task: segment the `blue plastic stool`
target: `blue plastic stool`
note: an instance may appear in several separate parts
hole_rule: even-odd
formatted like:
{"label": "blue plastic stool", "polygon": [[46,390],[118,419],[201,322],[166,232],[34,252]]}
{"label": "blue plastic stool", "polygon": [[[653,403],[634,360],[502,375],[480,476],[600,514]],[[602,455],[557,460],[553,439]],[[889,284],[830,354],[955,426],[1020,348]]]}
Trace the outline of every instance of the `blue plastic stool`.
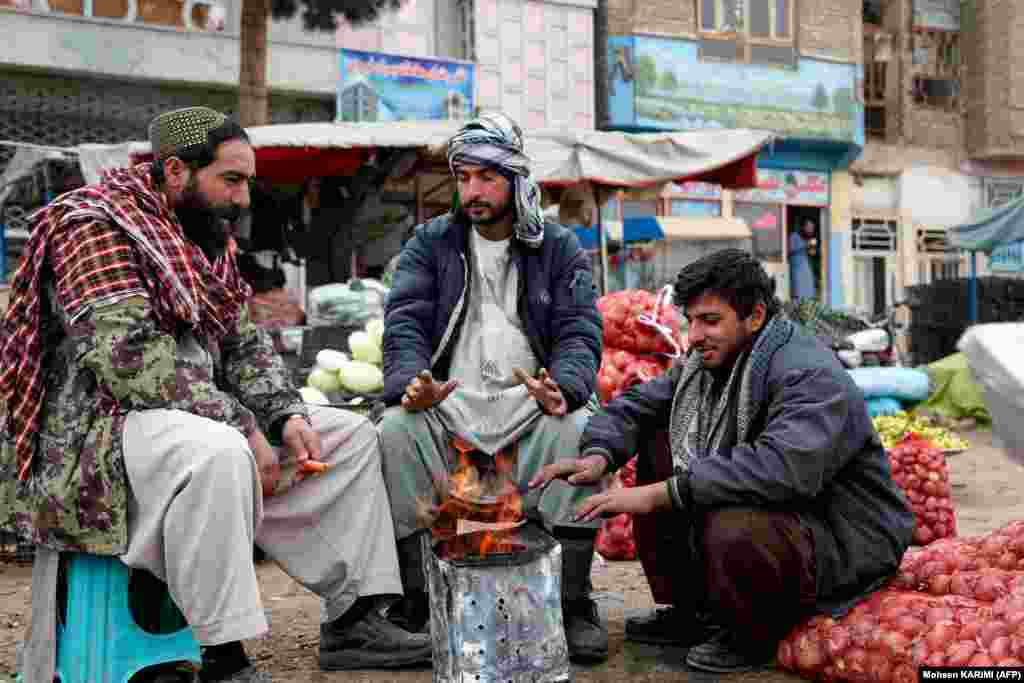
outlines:
{"label": "blue plastic stool", "polygon": [[77,553],[71,555],[67,570],[67,614],[63,624],[58,626],[56,675],[62,683],[128,683],[132,676],[146,668],[165,663],[191,661],[198,667],[201,662],[200,648],[189,626],[168,634],[151,634],[138,626],[129,607],[129,570],[118,558]]}

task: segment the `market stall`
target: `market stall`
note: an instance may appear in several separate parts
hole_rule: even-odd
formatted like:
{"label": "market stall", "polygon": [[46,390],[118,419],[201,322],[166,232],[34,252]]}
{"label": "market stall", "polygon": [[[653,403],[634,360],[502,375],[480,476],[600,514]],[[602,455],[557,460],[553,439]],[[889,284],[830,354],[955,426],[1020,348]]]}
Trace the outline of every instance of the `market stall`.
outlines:
{"label": "market stall", "polygon": [[978,323],[977,260],[977,252],[983,252],[989,254],[1002,250],[1020,250],[1024,242],[1024,196],[997,208],[982,210],[972,221],[950,228],[948,232],[949,243],[951,247],[971,252],[968,291],[968,319],[970,323]]}

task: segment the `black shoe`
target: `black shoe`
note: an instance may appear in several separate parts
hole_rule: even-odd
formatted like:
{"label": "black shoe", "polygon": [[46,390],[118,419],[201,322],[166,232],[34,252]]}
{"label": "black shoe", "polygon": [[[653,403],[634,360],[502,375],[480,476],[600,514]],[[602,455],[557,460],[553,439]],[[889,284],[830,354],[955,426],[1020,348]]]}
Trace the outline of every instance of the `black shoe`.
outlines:
{"label": "black shoe", "polygon": [[708,617],[679,607],[671,606],[663,608],[657,608],[643,615],[627,618],[625,624],[625,635],[627,640],[640,643],[689,647],[706,642],[712,637],[717,629]]}
{"label": "black shoe", "polygon": [[596,603],[589,596],[563,602],[563,618],[569,656],[571,661],[578,663],[591,663],[605,661],[608,657],[609,639],[607,629],[600,617]]}
{"label": "black shoe", "polygon": [[685,662],[691,668],[716,673],[735,673],[770,667],[774,662],[774,654],[770,652],[752,652],[737,645],[731,633],[723,629],[718,631],[711,639],[690,649]]}
{"label": "black shoe", "polygon": [[432,647],[429,635],[412,633],[398,628],[375,609],[369,611],[361,620],[345,628],[340,628],[332,624],[322,624],[319,652],[319,666],[324,671],[363,669],[392,669],[427,663],[431,661]]}
{"label": "black shoe", "polygon": [[429,633],[430,614],[429,597],[424,591],[410,591],[390,606],[387,612],[387,619],[398,628],[411,633]]}

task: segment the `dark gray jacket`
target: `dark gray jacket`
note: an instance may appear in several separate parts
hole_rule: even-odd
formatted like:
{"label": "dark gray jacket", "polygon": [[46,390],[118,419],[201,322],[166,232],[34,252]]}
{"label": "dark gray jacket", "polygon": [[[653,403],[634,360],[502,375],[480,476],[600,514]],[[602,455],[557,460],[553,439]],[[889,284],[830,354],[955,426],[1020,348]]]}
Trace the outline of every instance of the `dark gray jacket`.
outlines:
{"label": "dark gray jacket", "polygon": [[[470,282],[469,224],[448,214],[421,225],[401,253],[386,305],[384,344],[384,401],[390,405],[398,404],[409,382],[423,369],[430,369],[437,379],[447,379],[453,350],[465,319]],[[519,313],[532,349],[541,367],[545,367],[564,393],[570,413],[586,403],[593,392],[602,352],[603,329],[589,259],[572,230],[546,221],[542,245],[532,249],[512,239],[511,255],[519,274]]]}
{"label": "dark gray jacket", "polygon": [[[789,339],[779,345],[765,366],[752,374],[753,418],[750,441],[737,444],[734,426],[720,451],[690,462],[689,473],[676,473],[675,486],[692,512],[723,506],[757,506],[793,510],[813,533],[817,564],[818,608],[837,615],[896,572],[911,539],[915,520],[903,492],[893,481],[888,460],[866,410],[863,395],[831,351],[787,321]],[[581,452],[602,452],[620,466],[643,447],[650,434],[669,428],[669,417],[683,363],[678,363],[669,373],[625,393],[591,418],[581,441]],[[729,413],[735,423],[734,404]]]}

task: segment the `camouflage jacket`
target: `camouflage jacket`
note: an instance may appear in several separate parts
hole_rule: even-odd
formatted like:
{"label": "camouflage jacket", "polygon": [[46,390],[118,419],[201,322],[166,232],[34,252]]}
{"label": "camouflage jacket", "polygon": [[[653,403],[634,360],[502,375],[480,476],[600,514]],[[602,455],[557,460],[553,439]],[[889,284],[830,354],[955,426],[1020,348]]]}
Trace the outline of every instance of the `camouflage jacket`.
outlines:
{"label": "camouflage jacket", "polygon": [[[0,444],[0,528],[14,529],[30,542],[56,549],[115,555],[126,551],[128,539],[127,513],[130,489],[122,451],[122,428],[129,411],[162,408],[183,410],[232,425],[246,435],[258,428],[266,430],[281,416],[307,413],[283,360],[274,350],[267,333],[252,322],[246,306],[234,330],[205,354],[187,354],[178,346],[182,338],[160,331],[147,298],[138,296],[101,307],[72,325],[52,301],[41,325],[47,349],[44,371],[46,393],[36,454],[29,479],[20,482],[11,442]],[[119,408],[111,415],[99,409],[101,394],[115,397]]]}

